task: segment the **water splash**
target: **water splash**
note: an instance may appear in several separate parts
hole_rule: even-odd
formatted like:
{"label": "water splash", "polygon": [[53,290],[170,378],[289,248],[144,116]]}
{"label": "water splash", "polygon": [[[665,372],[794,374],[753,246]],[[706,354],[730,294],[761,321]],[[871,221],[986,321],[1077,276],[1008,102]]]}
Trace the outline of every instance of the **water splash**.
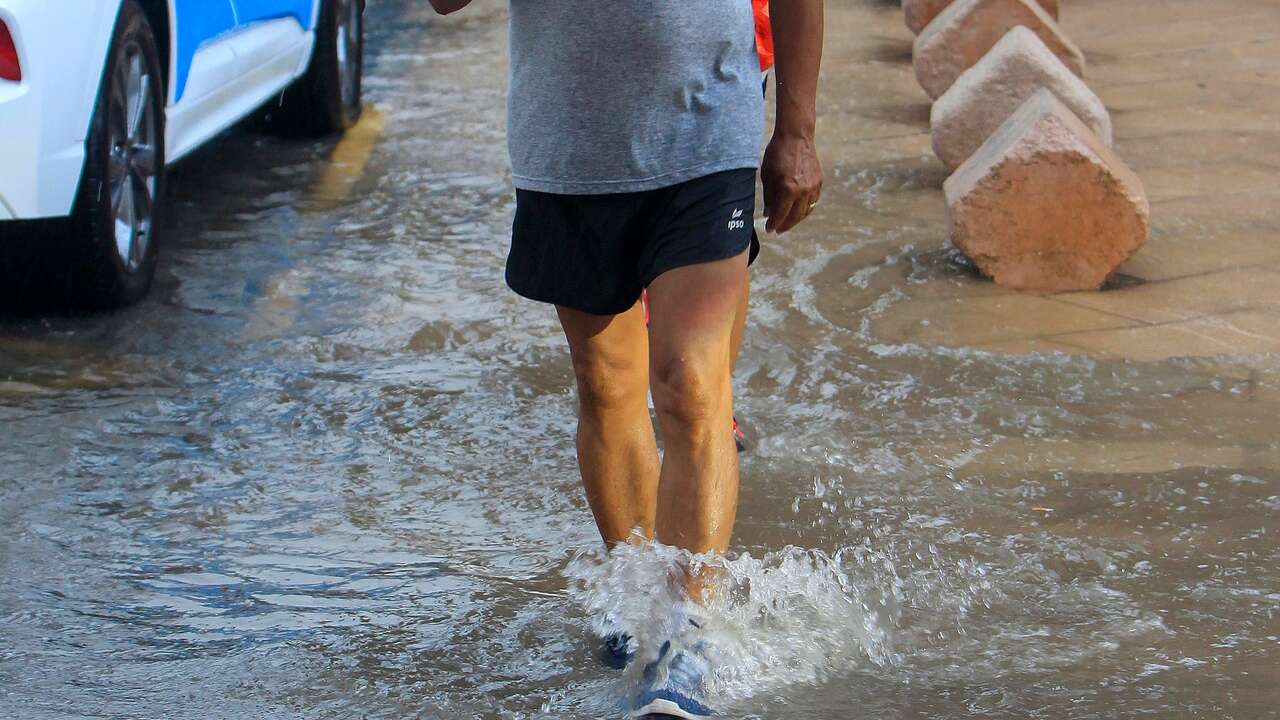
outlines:
{"label": "water splash", "polygon": [[715,579],[704,611],[698,610],[703,637],[713,649],[711,691],[716,698],[731,702],[787,685],[822,682],[832,675],[860,668],[892,668],[902,661],[892,642],[904,607],[932,609],[934,625],[958,626],[980,595],[993,591],[982,567],[961,561],[944,570],[936,547],[904,549],[890,545],[874,550],[869,536],[863,543],[840,548],[836,552],[790,547],[756,556],[746,553],[726,557],[692,553],[657,543],[626,545],[606,554],[603,550],[580,553],[566,567],[570,597],[584,609],[597,636],[622,631],[631,634],[639,660],[622,680],[623,695],[639,681],[639,668],[667,639],[680,634],[678,608],[690,606],[681,585],[683,566],[697,573],[709,567]]}

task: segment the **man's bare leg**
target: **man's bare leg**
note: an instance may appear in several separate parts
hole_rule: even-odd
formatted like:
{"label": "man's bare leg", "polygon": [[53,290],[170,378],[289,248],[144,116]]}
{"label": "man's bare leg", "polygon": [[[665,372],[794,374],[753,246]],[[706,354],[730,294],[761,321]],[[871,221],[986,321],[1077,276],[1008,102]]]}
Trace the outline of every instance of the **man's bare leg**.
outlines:
{"label": "man's bare leg", "polygon": [[[736,312],[732,331],[730,368],[731,376],[735,371],[741,353],[745,331],[750,293],[748,282],[743,288]],[[748,450],[750,442],[735,412],[732,421],[732,435],[734,439],[736,449],[740,452]]]}
{"label": "man's bare leg", "polygon": [[741,295],[734,319],[731,344],[732,349],[731,362],[731,372],[735,370],[741,351],[744,339],[750,293],[748,282],[743,287]]}
{"label": "man's bare leg", "polygon": [[[649,287],[651,384],[655,408],[663,431],[665,450],[658,487],[657,538],[664,543],[699,553],[710,551],[722,553],[728,548],[737,509],[738,487],[737,453],[731,435],[725,431],[732,419],[731,373],[734,321],[747,283],[746,252],[734,258],[679,268],[660,275]],[[695,601],[703,598],[701,578],[689,577],[689,591]]]}
{"label": "man's bare leg", "polygon": [[648,408],[649,375],[648,358],[649,345],[642,306],[638,303],[630,311],[614,316],[594,315],[562,307],[556,308],[569,344],[578,389],[579,405],[577,448],[580,470],[587,497],[603,540],[610,546],[627,540],[638,527],[647,539],[653,537],[659,468],[654,430]]}

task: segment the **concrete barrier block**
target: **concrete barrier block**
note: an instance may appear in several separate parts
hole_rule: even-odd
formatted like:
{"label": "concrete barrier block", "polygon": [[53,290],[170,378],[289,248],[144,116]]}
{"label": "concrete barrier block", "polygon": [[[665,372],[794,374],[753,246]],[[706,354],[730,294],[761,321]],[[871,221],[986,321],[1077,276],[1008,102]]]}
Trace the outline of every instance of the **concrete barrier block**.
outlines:
{"label": "concrete barrier block", "polygon": [[[917,35],[954,0],[902,0],[905,24],[912,33]],[[1037,0],[1038,4],[1056,21],[1059,17],[1059,5],[1058,0]]]}
{"label": "concrete barrier block", "polygon": [[936,155],[953,171],[976,151],[999,126],[1040,88],[1049,89],[1108,146],[1112,143],[1112,124],[1104,104],[1081,79],[1070,71],[1034,32],[1022,25],[1009,31],[979,62],[964,72],[933,106],[931,112],[932,142]]}
{"label": "concrete barrier block", "polygon": [[1141,247],[1149,232],[1149,205],[1140,178],[1050,91],[1041,89],[1025,103],[944,183],[948,223],[953,243],[973,261],[980,271],[1002,286],[1025,290],[1058,291],[1098,289],[1115,269]]}
{"label": "concrete barrier block", "polygon": [[902,5],[904,13],[904,20],[907,27],[912,33],[917,35],[939,14],[954,0],[903,0]]}
{"label": "concrete barrier block", "polygon": [[913,61],[917,79],[931,98],[938,99],[964,71],[973,66],[1013,27],[1024,26],[1034,32],[1055,55],[1076,75],[1083,76],[1085,62],[1083,53],[1063,32],[1054,20],[1033,0],[955,0],[926,27],[916,39],[913,50]]}

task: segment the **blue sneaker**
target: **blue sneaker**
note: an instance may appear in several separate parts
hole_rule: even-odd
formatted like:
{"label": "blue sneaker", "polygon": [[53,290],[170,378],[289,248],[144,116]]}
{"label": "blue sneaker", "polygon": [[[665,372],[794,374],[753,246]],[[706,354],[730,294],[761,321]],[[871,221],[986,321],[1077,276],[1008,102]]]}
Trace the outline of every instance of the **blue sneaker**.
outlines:
{"label": "blue sneaker", "polygon": [[634,651],[632,647],[630,634],[622,632],[613,632],[603,638],[603,645],[599,656],[602,663],[613,670],[622,670],[634,659]]}
{"label": "blue sneaker", "polygon": [[704,681],[710,670],[709,663],[703,655],[703,643],[679,650],[674,650],[669,640],[662,646],[658,659],[646,666],[644,670],[643,687],[636,699],[631,718],[652,718],[669,717],[687,720],[700,720],[712,717],[713,713],[707,704]]}

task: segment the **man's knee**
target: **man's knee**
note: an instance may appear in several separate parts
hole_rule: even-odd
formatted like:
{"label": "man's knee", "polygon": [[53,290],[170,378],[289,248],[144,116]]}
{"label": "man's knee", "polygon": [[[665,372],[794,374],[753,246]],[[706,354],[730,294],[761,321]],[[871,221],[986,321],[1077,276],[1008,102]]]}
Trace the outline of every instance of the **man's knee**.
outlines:
{"label": "man's knee", "polygon": [[676,357],[656,365],[653,369],[652,387],[655,409],[661,415],[675,421],[693,425],[699,425],[712,421],[722,408],[727,380],[727,368],[717,363],[680,357]]}
{"label": "man's knee", "polygon": [[585,411],[606,411],[645,401],[647,390],[647,375],[643,358],[631,359],[612,359],[600,356],[588,357],[574,357],[572,363],[578,390],[579,403]]}

